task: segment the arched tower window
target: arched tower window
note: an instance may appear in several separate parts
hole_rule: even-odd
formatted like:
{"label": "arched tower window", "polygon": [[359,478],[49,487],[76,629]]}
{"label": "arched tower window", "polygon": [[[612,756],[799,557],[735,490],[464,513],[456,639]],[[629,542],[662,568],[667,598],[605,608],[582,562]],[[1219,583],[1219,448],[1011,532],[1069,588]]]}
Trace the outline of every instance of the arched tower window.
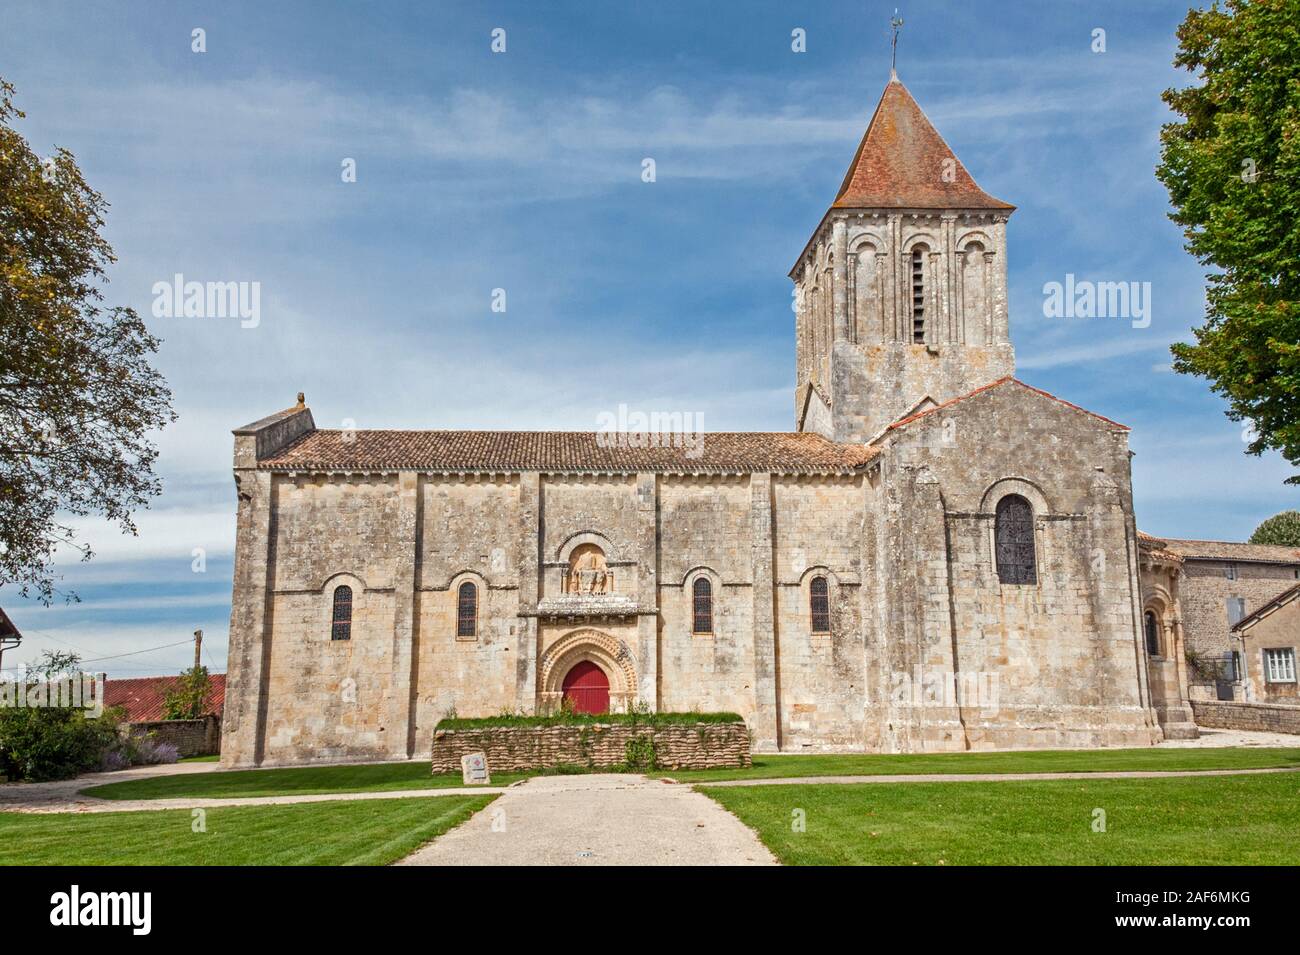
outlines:
{"label": "arched tower window", "polygon": [[989,343],[988,312],[986,300],[987,265],[983,243],[973,240],[966,247],[960,257],[960,274],[962,305],[962,340],[968,345],[984,345]]}
{"label": "arched tower window", "polygon": [[352,589],[346,585],[339,585],[333,593],[333,601],[331,635],[331,640],[350,640],[353,596]]}
{"label": "arched tower window", "polygon": [[912,314],[912,343],[923,344],[925,340],[925,301],[924,278],[924,255],[926,250],[924,246],[918,246],[912,252],[911,258]]}
{"label": "arched tower window", "polygon": [[995,550],[997,569],[1000,582],[1006,584],[1036,584],[1036,565],[1034,535],[1034,520],[1032,507],[1026,499],[1018,495],[1012,494],[1004,497],[998,502],[995,517]]}
{"label": "arched tower window", "polygon": [[813,633],[831,633],[829,606],[829,591],[827,578],[823,576],[817,576],[810,581],[810,606],[811,628]]}
{"label": "arched tower window", "polygon": [[458,590],[457,619],[457,637],[474,637],[477,633],[477,588],[475,584],[467,581],[461,584]]}
{"label": "arched tower window", "polygon": [[1152,610],[1147,610],[1144,614],[1144,629],[1147,651],[1149,656],[1156,657],[1161,656],[1159,632],[1159,624],[1156,613]]}
{"label": "arched tower window", "polygon": [[712,585],[708,578],[701,576],[694,581],[693,588],[693,632],[698,634],[713,633]]}

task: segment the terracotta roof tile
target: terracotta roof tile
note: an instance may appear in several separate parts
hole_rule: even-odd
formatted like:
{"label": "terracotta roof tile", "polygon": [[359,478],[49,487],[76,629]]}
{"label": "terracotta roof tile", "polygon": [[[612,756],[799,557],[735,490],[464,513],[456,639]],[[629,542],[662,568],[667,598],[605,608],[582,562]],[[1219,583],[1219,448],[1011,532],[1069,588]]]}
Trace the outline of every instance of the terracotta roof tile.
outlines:
{"label": "terracotta roof tile", "polygon": [[262,468],[280,470],[346,470],[401,469],[447,471],[660,472],[716,473],[720,472],[851,473],[875,457],[879,450],[853,444],[839,444],[813,433],[761,432],[708,432],[684,437],[700,444],[694,449],[678,434],[658,434],[537,431],[427,431],[364,430],[348,433],[332,429],[312,431],[258,464]]}
{"label": "terracotta roof tile", "polygon": [[1185,558],[1195,559],[1292,564],[1300,564],[1300,548],[1296,548],[1235,542],[1194,540],[1165,538],[1166,548]]}
{"label": "terracotta roof tile", "polygon": [[[106,707],[124,707],[127,713],[126,720],[132,722],[142,722],[162,720],[164,703],[167,692],[179,682],[180,676],[127,679],[106,679],[104,697]],[[211,674],[211,689],[204,712],[219,715],[223,713],[226,674]]]}
{"label": "terracotta roof tile", "polygon": [[1139,530],[1137,534],[1139,550],[1153,559],[1167,561],[1173,563],[1182,563],[1183,558],[1177,554],[1167,549],[1165,540],[1152,536]]}
{"label": "terracotta roof tile", "polygon": [[979,187],[926,116],[904,85],[894,77],[886,87],[835,199],[833,208],[922,208],[1014,210],[1014,206],[990,196]]}

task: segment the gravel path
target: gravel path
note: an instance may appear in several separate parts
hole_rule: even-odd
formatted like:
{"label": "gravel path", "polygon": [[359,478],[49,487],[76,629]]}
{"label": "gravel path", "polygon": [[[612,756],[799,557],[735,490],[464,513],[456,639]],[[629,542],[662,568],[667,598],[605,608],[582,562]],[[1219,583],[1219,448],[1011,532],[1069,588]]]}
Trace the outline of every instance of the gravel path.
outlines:
{"label": "gravel path", "polygon": [[629,774],[599,774],[595,775],[536,777],[508,788],[504,795],[462,825],[402,860],[398,865],[776,865],[775,860],[750,829],[707,797],[686,786]]}

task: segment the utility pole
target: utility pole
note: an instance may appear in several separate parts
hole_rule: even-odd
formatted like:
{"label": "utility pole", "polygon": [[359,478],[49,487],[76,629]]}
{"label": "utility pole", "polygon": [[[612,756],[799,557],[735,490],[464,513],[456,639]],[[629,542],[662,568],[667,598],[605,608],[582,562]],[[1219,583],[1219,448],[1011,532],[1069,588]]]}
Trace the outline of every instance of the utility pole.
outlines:
{"label": "utility pole", "polygon": [[201,649],[203,634],[201,629],[194,630],[194,641],[195,645],[194,658],[194,670],[197,671],[201,664]]}

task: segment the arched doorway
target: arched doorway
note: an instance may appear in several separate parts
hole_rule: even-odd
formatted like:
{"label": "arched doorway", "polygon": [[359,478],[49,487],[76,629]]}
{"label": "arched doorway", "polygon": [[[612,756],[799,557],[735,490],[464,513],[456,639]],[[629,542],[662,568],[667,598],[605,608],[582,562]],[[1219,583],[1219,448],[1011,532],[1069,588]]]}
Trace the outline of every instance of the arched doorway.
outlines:
{"label": "arched doorway", "polygon": [[609,711],[610,695],[610,686],[608,677],[598,665],[586,659],[577,663],[570,669],[564,678],[562,686],[564,700],[569,701],[574,712],[586,714],[601,714]]}

